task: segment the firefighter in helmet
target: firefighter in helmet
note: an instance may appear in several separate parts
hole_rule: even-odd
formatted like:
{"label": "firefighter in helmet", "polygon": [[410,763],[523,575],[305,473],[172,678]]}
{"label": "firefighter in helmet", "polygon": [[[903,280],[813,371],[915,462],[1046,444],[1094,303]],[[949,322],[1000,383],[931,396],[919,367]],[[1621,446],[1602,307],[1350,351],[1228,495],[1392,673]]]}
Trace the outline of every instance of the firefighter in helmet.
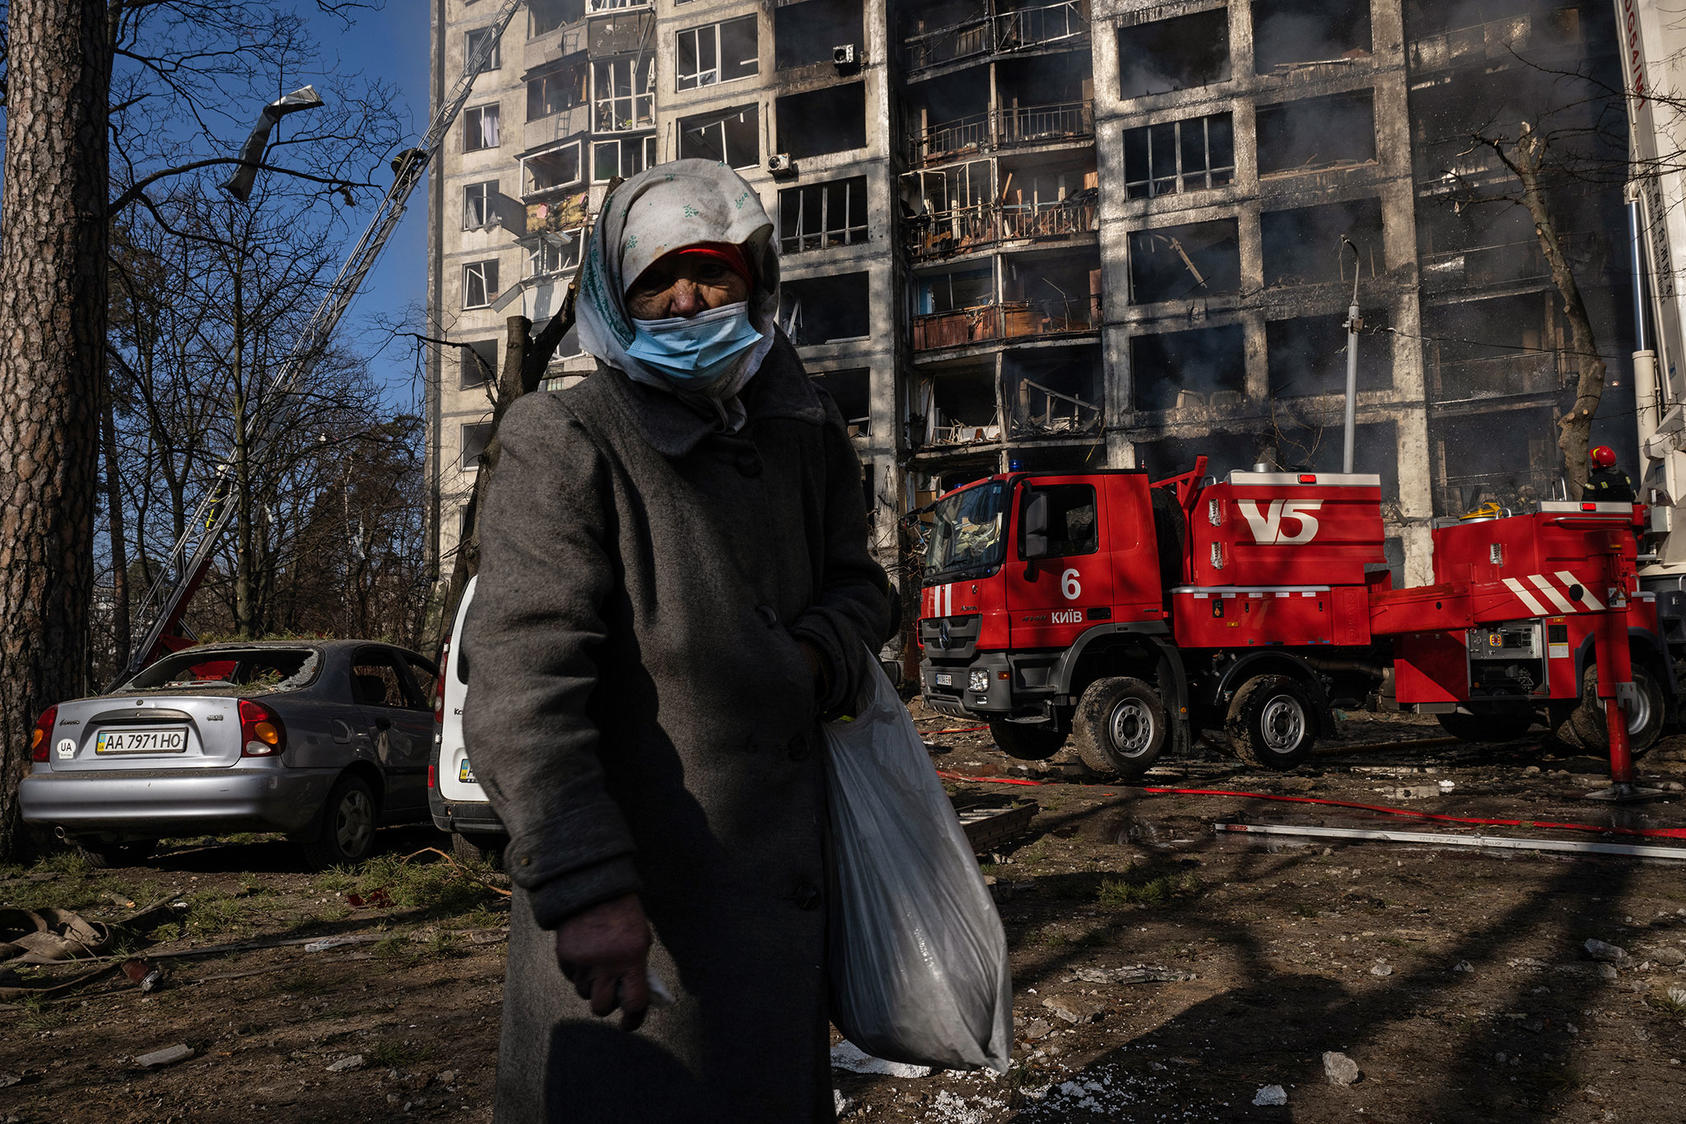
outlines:
{"label": "firefighter in helmet", "polygon": [[1616,466],[1616,455],[1609,446],[1601,445],[1590,450],[1589,458],[1593,466],[1588,480],[1583,488],[1583,500],[1607,502],[1633,502],[1635,498],[1633,485],[1628,475]]}

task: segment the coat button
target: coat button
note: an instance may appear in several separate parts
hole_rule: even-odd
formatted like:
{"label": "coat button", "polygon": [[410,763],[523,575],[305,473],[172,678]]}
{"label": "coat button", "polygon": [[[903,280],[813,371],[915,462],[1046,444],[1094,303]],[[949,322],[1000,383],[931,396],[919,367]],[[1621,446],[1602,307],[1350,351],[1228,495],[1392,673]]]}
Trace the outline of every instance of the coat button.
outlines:
{"label": "coat button", "polygon": [[759,476],[763,469],[762,461],[758,453],[751,450],[739,454],[736,461],[736,467],[742,475],[753,478]]}
{"label": "coat button", "polygon": [[780,624],[779,614],[771,605],[762,604],[757,606],[755,611],[761,620],[769,627],[774,627]]}
{"label": "coat button", "polygon": [[819,889],[809,882],[799,882],[792,896],[792,901],[800,910],[815,910],[821,903],[821,895]]}
{"label": "coat button", "polygon": [[793,761],[801,761],[810,757],[812,752],[808,738],[802,735],[798,735],[791,740],[787,748],[788,758]]}

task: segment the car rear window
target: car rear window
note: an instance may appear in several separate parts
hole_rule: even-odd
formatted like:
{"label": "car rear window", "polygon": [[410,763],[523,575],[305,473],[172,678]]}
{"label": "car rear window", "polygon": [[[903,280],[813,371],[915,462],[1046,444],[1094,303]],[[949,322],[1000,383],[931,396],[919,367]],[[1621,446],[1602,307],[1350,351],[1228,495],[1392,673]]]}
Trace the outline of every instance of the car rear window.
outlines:
{"label": "car rear window", "polygon": [[314,679],[319,661],[317,652],[310,648],[266,648],[220,649],[214,652],[186,650],[164,657],[139,673],[127,686],[132,689],[168,689],[201,686],[225,686],[278,691],[294,690],[305,686]]}

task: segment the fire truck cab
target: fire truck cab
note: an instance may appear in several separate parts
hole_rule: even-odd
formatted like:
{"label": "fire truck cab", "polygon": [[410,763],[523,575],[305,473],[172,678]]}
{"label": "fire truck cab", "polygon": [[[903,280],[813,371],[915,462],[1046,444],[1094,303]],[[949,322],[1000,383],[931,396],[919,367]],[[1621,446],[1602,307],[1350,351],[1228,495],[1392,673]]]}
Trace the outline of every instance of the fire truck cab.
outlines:
{"label": "fire truck cab", "polygon": [[1097,773],[1137,778],[1167,749],[1185,748],[1199,730],[1222,730],[1245,761],[1283,769],[1298,763],[1331,726],[1331,705],[1365,698],[1380,679],[1369,628],[1368,591],[1385,587],[1379,479],[1361,475],[1232,472],[1221,482],[1206,476],[1203,457],[1189,474],[1155,483],[1140,471],[995,475],[953,491],[933,505],[919,627],[922,690],[928,706],[951,716],[984,720],[1001,749],[1022,759],[1051,757],[1070,737],[1080,758]]}

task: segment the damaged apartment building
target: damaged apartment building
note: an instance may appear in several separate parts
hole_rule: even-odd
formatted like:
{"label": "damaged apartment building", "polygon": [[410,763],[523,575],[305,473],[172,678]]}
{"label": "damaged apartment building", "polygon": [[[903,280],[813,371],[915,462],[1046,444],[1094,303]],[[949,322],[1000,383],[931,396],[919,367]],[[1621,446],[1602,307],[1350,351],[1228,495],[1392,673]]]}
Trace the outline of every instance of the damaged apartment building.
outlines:
{"label": "damaged apartment building", "polygon": [[[438,551],[450,552],[485,439],[507,315],[544,320],[558,308],[610,179],[688,155],[727,161],[762,194],[784,257],[780,322],[843,410],[862,459],[875,549],[895,564],[898,518],[944,489],[991,472],[1144,467],[1158,477],[1185,471],[1204,453],[1214,474],[1259,463],[1328,471],[1341,465],[1348,303],[1360,307],[1356,468],[1382,477],[1390,556],[1404,579],[1426,581],[1429,520],[1550,493],[1558,478],[1555,423],[1575,384],[1560,301],[1512,175],[1480,137],[1514,137],[1518,121],[1544,122],[1604,170],[1553,184],[1550,203],[1606,355],[1626,354],[1630,307],[1621,191],[1622,107],[1598,95],[1619,85],[1611,6],[1508,0],[1181,0],[1177,3],[840,0],[533,0],[504,36],[431,177],[429,310],[445,347],[429,369]],[[434,89],[446,87],[497,6],[487,0],[433,0]],[[569,335],[552,366],[554,386],[592,370]],[[1623,370],[1616,362],[1604,414],[1622,417]],[[1598,435],[1621,448],[1627,425]]]}

